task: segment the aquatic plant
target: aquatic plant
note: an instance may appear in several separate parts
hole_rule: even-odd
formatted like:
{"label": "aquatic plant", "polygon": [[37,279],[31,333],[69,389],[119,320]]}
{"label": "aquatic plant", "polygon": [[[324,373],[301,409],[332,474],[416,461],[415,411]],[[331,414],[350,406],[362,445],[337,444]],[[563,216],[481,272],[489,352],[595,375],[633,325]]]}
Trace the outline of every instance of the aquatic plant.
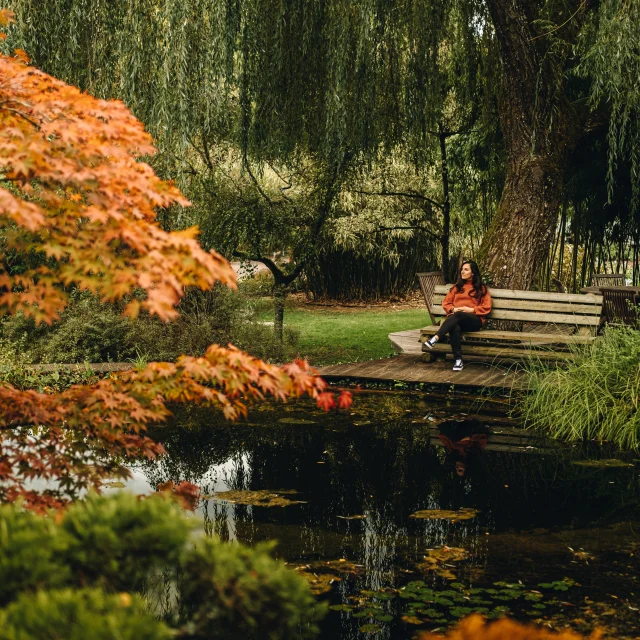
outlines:
{"label": "aquatic plant", "polygon": [[350,613],[353,617],[366,621],[366,629],[361,626],[361,632],[374,631],[369,625],[390,621],[398,617],[407,625],[447,626],[471,614],[481,614],[487,618],[501,618],[511,613],[512,608],[531,617],[539,616],[544,610],[553,609],[558,603],[552,592],[567,591],[577,584],[573,580],[566,578],[549,583],[538,584],[539,589],[529,589],[522,582],[510,583],[502,581],[494,582],[491,587],[476,587],[468,588],[460,582],[451,582],[444,588],[429,586],[423,580],[411,581],[399,589],[387,588],[376,591],[362,590],[358,596],[351,597],[351,603],[331,606],[332,610]]}
{"label": "aquatic plant", "polygon": [[527,427],[543,431],[555,438],[573,441],[591,440],[610,441],[623,448],[636,449],[640,446],[640,341],[640,331],[624,327],[608,327],[602,336],[586,347],[574,347],[573,359],[561,364],[544,364],[540,362],[530,361],[527,366],[527,393],[520,401],[516,409],[523,415]]}

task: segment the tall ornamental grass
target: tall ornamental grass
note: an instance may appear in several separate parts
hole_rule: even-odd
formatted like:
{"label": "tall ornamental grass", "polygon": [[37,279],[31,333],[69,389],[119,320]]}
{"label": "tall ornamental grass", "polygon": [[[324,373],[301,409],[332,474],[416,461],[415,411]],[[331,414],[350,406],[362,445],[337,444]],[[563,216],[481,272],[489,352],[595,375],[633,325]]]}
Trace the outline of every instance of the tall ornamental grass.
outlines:
{"label": "tall ornamental grass", "polygon": [[566,363],[545,365],[540,362],[530,362],[527,366],[528,392],[519,406],[527,427],[541,430],[555,438],[572,441],[585,440],[610,441],[625,449],[637,449],[640,443],[640,331],[624,327],[606,328],[604,335],[588,346],[573,348],[573,358]]}

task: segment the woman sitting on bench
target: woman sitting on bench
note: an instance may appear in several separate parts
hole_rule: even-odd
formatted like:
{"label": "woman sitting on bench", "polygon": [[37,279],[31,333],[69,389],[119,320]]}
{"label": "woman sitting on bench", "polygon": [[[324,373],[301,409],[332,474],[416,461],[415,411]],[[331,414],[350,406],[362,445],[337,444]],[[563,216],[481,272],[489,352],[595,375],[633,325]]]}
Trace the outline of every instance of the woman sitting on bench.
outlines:
{"label": "woman sitting on bench", "polygon": [[487,288],[484,284],[477,263],[467,260],[462,263],[458,282],[454,285],[444,299],[442,305],[447,316],[440,326],[436,334],[424,343],[428,349],[433,349],[435,343],[448,334],[454,358],[453,371],[461,371],[463,367],[461,344],[461,332],[478,331],[485,322],[485,316],[490,313],[492,306],[492,300]]}

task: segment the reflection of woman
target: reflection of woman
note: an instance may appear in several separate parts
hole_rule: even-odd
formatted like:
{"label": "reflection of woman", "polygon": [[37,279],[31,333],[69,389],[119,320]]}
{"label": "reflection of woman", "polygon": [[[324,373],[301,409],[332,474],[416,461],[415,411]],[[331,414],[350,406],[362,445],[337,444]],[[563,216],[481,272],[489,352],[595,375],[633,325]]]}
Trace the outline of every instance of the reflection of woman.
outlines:
{"label": "reflection of woman", "polygon": [[473,261],[464,261],[461,266],[460,277],[458,281],[451,289],[444,299],[442,306],[447,316],[435,335],[424,343],[428,349],[432,349],[436,342],[448,334],[454,358],[453,371],[459,371],[463,369],[461,342],[461,332],[478,331],[485,322],[485,316],[490,313],[492,306],[492,300],[487,288],[483,283],[477,264]]}
{"label": "reflection of woman", "polygon": [[467,473],[470,459],[476,454],[483,452],[486,445],[488,436],[486,427],[482,426],[477,420],[470,420],[461,423],[455,422],[442,422],[439,428],[439,438],[446,450],[453,455],[455,466],[456,474],[462,477]]}

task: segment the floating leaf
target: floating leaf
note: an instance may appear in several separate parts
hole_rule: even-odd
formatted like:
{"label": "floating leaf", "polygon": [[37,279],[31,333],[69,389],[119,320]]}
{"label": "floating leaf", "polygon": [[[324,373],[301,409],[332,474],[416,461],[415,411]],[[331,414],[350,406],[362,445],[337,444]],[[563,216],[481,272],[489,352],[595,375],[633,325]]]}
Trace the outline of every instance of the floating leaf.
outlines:
{"label": "floating leaf", "polygon": [[371,633],[369,634],[378,633],[382,629],[379,625],[372,623],[368,624],[366,624],[360,627],[360,631],[364,633]]}
{"label": "floating leaf", "polygon": [[346,575],[354,575],[358,573],[361,567],[351,562],[344,559],[324,561],[315,561],[311,563],[294,567],[297,573],[308,581],[314,594],[318,595],[326,593],[330,591],[334,583],[339,582]]}
{"label": "floating leaf", "polygon": [[433,509],[425,510],[421,510],[413,513],[408,517],[415,519],[440,520],[455,520],[460,521],[473,519],[480,513],[479,510],[471,508],[463,508],[456,511],[450,510]]}
{"label": "floating leaf", "polygon": [[245,490],[217,492],[213,498],[237,504],[270,507],[282,507],[297,504],[306,504],[306,501],[295,500],[285,497],[298,495],[298,492],[293,490],[279,490],[275,491],[265,490],[252,491]]}
{"label": "floating leaf", "polygon": [[626,468],[635,466],[631,463],[625,462],[621,460],[617,459],[596,459],[592,460],[582,460],[574,461],[573,464],[579,466],[597,468]]}
{"label": "floating leaf", "polygon": [[446,579],[455,580],[455,576],[451,570],[443,565],[446,563],[458,562],[466,559],[469,555],[466,549],[444,546],[437,549],[430,549],[424,557],[422,561],[416,567],[419,571],[426,572],[434,571],[438,575]]}
{"label": "floating leaf", "polygon": [[287,418],[281,418],[277,421],[283,424],[290,424],[307,425],[316,424],[316,422],[312,420],[289,417]]}
{"label": "floating leaf", "polygon": [[389,622],[393,620],[393,616],[388,614],[380,613],[373,615],[374,619],[381,622]]}

